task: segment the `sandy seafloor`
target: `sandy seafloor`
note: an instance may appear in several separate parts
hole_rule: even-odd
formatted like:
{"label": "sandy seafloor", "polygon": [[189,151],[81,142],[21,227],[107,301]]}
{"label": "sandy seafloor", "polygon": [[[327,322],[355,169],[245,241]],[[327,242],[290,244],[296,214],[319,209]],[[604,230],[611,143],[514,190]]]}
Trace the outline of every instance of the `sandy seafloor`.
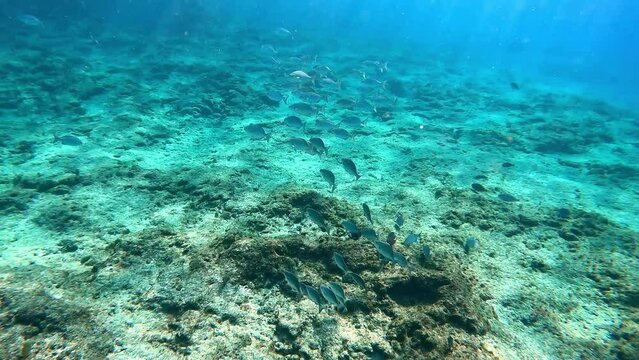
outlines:
{"label": "sandy seafloor", "polygon": [[[639,114],[508,69],[478,67],[449,51],[390,48],[335,39],[314,39],[300,31],[293,40],[252,29],[220,29],[196,36],[142,35],[81,25],[54,31],[16,26],[2,30],[0,76],[0,359],[69,359],[636,359],[639,352],[639,221]],[[407,256],[409,269],[383,261],[368,240],[351,238],[339,224],[348,218],[366,227],[360,203],[370,204],[375,229],[385,239],[399,211],[405,219],[394,248]],[[295,271],[302,280],[316,287],[332,280],[342,284],[357,307],[343,315],[325,305],[322,310],[286,285],[281,270]],[[298,114],[307,126],[296,130],[282,123],[296,101],[295,90],[310,83],[287,75],[296,69],[319,75],[323,65],[342,86],[318,82],[315,89],[322,97],[313,114]],[[337,124],[351,114],[365,123],[357,129],[340,124],[355,135],[347,140],[314,126],[318,116]],[[295,151],[285,140],[295,137],[321,137],[328,146],[328,157]],[[347,282],[331,259],[337,250],[366,282],[365,289]],[[332,231],[321,231],[304,213],[307,206],[322,212]],[[272,138],[253,141],[244,129],[249,124],[262,124]],[[338,187],[333,194],[318,172],[323,168],[334,171]],[[357,181],[342,168],[341,158],[352,158],[362,176]],[[264,96],[273,89],[289,95],[288,104],[272,102]],[[53,141],[54,136],[75,135],[84,143],[78,147]],[[410,231],[421,234],[420,243],[403,247],[402,240]],[[463,245],[468,236],[477,238],[478,246],[466,254]],[[419,255],[424,243],[432,248],[431,262]],[[342,99],[368,100],[355,107]],[[481,184],[487,191],[473,191],[472,183]],[[517,201],[505,201],[499,194],[511,194]],[[386,72],[372,61],[388,62]]]}

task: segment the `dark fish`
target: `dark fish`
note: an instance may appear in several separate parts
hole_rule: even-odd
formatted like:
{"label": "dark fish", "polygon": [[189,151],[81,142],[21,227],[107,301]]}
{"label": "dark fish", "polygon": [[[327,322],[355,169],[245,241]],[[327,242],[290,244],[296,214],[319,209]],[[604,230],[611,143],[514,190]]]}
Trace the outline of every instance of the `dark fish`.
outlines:
{"label": "dark fish", "polygon": [[364,214],[366,218],[371,224],[372,226],[373,222],[371,216],[371,214],[369,206],[365,203],[363,203],[362,206]]}
{"label": "dark fish", "polygon": [[361,176],[358,174],[357,169],[354,163],[351,159],[345,158],[342,159],[342,164],[347,173],[351,175],[356,177],[357,181]]}
{"label": "dark fish", "polygon": [[74,146],[78,146],[83,145],[83,143],[78,137],[71,135],[64,135],[59,137],[54,135],[54,142],[59,142],[64,145]]}
{"label": "dark fish", "polygon": [[303,122],[298,116],[292,115],[291,116],[287,116],[284,120],[284,124],[288,126],[296,129],[300,129],[304,127],[304,123]]}
{"label": "dark fish", "polygon": [[333,259],[336,264],[340,270],[341,269],[344,273],[348,272],[348,269],[345,260],[342,255],[337,252],[334,252],[333,255]]}
{"label": "dark fish", "polygon": [[354,222],[350,220],[346,220],[341,222],[342,225],[351,236],[359,236],[360,233],[359,230]]}
{"label": "dark fish", "polygon": [[397,215],[394,226],[396,230],[397,231],[399,232],[401,228],[401,227],[404,223],[404,219],[401,213],[397,213]]}
{"label": "dark fish", "polygon": [[365,100],[359,100],[355,105],[355,110],[360,111],[368,112],[370,111],[371,112],[375,110],[375,107],[367,101]]}
{"label": "dark fish", "polygon": [[512,167],[515,165],[509,162],[504,162],[503,164],[502,162],[502,167],[507,168]]}
{"label": "dark fish", "polygon": [[309,141],[310,145],[314,147],[316,152],[320,154],[328,155],[327,153],[327,149],[322,139],[320,138],[314,137],[309,139]]}
{"label": "dark fish", "polygon": [[320,287],[320,291],[325,300],[330,304],[334,305],[338,305],[339,303],[337,297],[333,292],[330,287],[322,285]]}
{"label": "dark fish", "polygon": [[380,241],[374,241],[373,244],[376,249],[382,256],[388,260],[393,262],[395,260],[394,255],[392,248],[388,243]]}
{"label": "dark fish", "polygon": [[374,229],[368,228],[366,228],[361,231],[361,235],[365,237],[367,239],[371,241],[379,241],[378,235],[377,234]]}
{"label": "dark fish", "polygon": [[511,82],[510,85],[513,90],[518,90],[520,89],[519,85],[515,82]]}
{"label": "dark fish", "polygon": [[464,250],[466,254],[468,254],[476,247],[477,243],[477,242],[476,238],[472,237],[468,237],[470,238],[467,238],[464,244]]}
{"label": "dark fish", "polygon": [[294,138],[287,140],[287,143],[291,145],[295,150],[307,153],[313,155],[317,154],[317,153],[314,148],[305,139],[301,138]]}
{"label": "dark fish", "polygon": [[471,183],[471,188],[476,192],[486,192],[487,190],[484,186],[478,183],[473,183],[472,185]]}
{"label": "dark fish", "polygon": [[309,116],[317,113],[319,109],[306,103],[294,103],[296,104],[289,105],[289,108],[298,113],[304,115]]}
{"label": "dark fish", "polygon": [[506,193],[500,193],[498,196],[499,199],[506,202],[514,202],[518,201],[518,199],[511,195]]}
{"label": "dark fish", "polygon": [[431,258],[431,250],[429,246],[428,245],[424,245],[421,250],[422,253],[426,261],[429,261]]}
{"label": "dark fish", "polygon": [[324,180],[328,183],[331,188],[330,192],[332,193],[336,189],[335,176],[330,170],[324,169],[320,169],[321,176],[322,176]]}
{"label": "dark fish", "polygon": [[345,292],[341,285],[335,282],[331,282],[330,281],[329,286],[340,302],[344,302],[345,298],[346,300]]}
{"label": "dark fish", "polygon": [[269,90],[266,94],[266,97],[270,100],[276,103],[278,103],[282,101],[286,102],[286,98],[283,94],[278,91],[274,90],[270,91]]}
{"label": "dark fish", "polygon": [[312,103],[317,103],[322,100],[322,97],[318,94],[314,92],[309,92],[308,92],[299,91],[294,93],[297,97],[305,102]]}
{"label": "dark fish", "polygon": [[347,130],[339,128],[335,128],[331,130],[331,134],[332,133],[339,138],[347,140],[352,138],[352,135]]}
{"label": "dark fish", "polygon": [[420,239],[419,235],[412,233],[405,238],[405,239],[403,243],[406,247],[407,246],[411,245],[416,242]]}
{"label": "dark fish", "polygon": [[343,98],[336,101],[336,104],[347,108],[352,108],[356,105],[356,101],[353,99],[347,98]]}
{"label": "dark fish", "polygon": [[340,123],[340,125],[345,125],[346,127],[355,128],[360,128],[364,125],[362,121],[359,117],[355,116],[345,116]]}
{"label": "dark fish", "polygon": [[353,272],[350,272],[350,271],[345,274],[345,278],[353,282],[359,286],[363,288],[365,287],[365,283],[361,277],[361,276]]}
{"label": "dark fish", "polygon": [[307,213],[312,222],[316,224],[322,230],[328,232],[328,227],[321,213],[311,208],[307,208]]}
{"label": "dark fish", "polygon": [[268,140],[270,138],[270,134],[267,134],[263,127],[257,124],[251,124],[244,127],[245,132],[248,133],[248,134],[250,138],[255,140],[264,139]]}
{"label": "dark fish", "polygon": [[557,216],[561,219],[567,219],[569,218],[571,213],[569,208],[560,208],[558,209],[557,210]]}
{"label": "dark fish", "polygon": [[394,252],[393,257],[393,261],[401,267],[405,267],[404,268],[408,266],[408,264],[407,260],[404,255],[398,252]]}
{"label": "dark fish", "polygon": [[319,306],[323,305],[322,304],[322,297],[318,291],[314,288],[308,285],[305,285],[306,293],[308,298],[312,301]]}
{"label": "dark fish", "polygon": [[324,120],[320,119],[316,119],[315,124],[316,127],[321,130],[331,130],[335,128],[337,126],[331,122]]}
{"label": "dark fish", "polygon": [[294,274],[288,271],[283,271],[284,276],[286,281],[291,288],[296,292],[301,292],[300,287],[300,283],[298,277]]}
{"label": "dark fish", "polygon": [[390,232],[387,236],[386,238],[386,242],[392,247],[396,242],[396,235],[394,232]]}

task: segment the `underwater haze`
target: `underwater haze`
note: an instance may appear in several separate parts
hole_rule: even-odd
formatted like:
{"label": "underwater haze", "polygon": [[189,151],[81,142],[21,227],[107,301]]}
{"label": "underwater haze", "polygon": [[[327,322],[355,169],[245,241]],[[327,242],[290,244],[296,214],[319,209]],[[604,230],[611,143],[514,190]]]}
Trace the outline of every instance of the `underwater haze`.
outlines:
{"label": "underwater haze", "polygon": [[639,3],[627,0],[489,1],[323,1],[69,0],[0,2],[0,359],[639,359],[639,65]]}

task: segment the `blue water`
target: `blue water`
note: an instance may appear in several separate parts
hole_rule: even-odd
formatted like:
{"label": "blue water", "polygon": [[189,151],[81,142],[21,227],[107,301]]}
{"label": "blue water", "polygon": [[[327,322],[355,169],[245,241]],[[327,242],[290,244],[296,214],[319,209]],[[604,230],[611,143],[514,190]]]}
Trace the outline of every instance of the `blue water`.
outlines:
{"label": "blue water", "polygon": [[0,5],[0,359],[638,359],[639,348],[639,120],[639,3],[631,1],[384,1],[291,1],[118,0],[4,1]]}

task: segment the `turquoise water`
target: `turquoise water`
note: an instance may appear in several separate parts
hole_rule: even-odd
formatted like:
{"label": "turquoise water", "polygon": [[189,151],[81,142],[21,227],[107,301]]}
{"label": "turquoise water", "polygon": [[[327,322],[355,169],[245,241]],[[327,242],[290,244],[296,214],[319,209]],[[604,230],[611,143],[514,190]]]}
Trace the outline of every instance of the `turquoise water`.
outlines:
{"label": "turquoise water", "polygon": [[0,5],[0,263],[0,359],[639,359],[639,184],[639,128],[637,4],[627,1],[519,1],[512,2],[374,1],[223,1],[3,1]]}

